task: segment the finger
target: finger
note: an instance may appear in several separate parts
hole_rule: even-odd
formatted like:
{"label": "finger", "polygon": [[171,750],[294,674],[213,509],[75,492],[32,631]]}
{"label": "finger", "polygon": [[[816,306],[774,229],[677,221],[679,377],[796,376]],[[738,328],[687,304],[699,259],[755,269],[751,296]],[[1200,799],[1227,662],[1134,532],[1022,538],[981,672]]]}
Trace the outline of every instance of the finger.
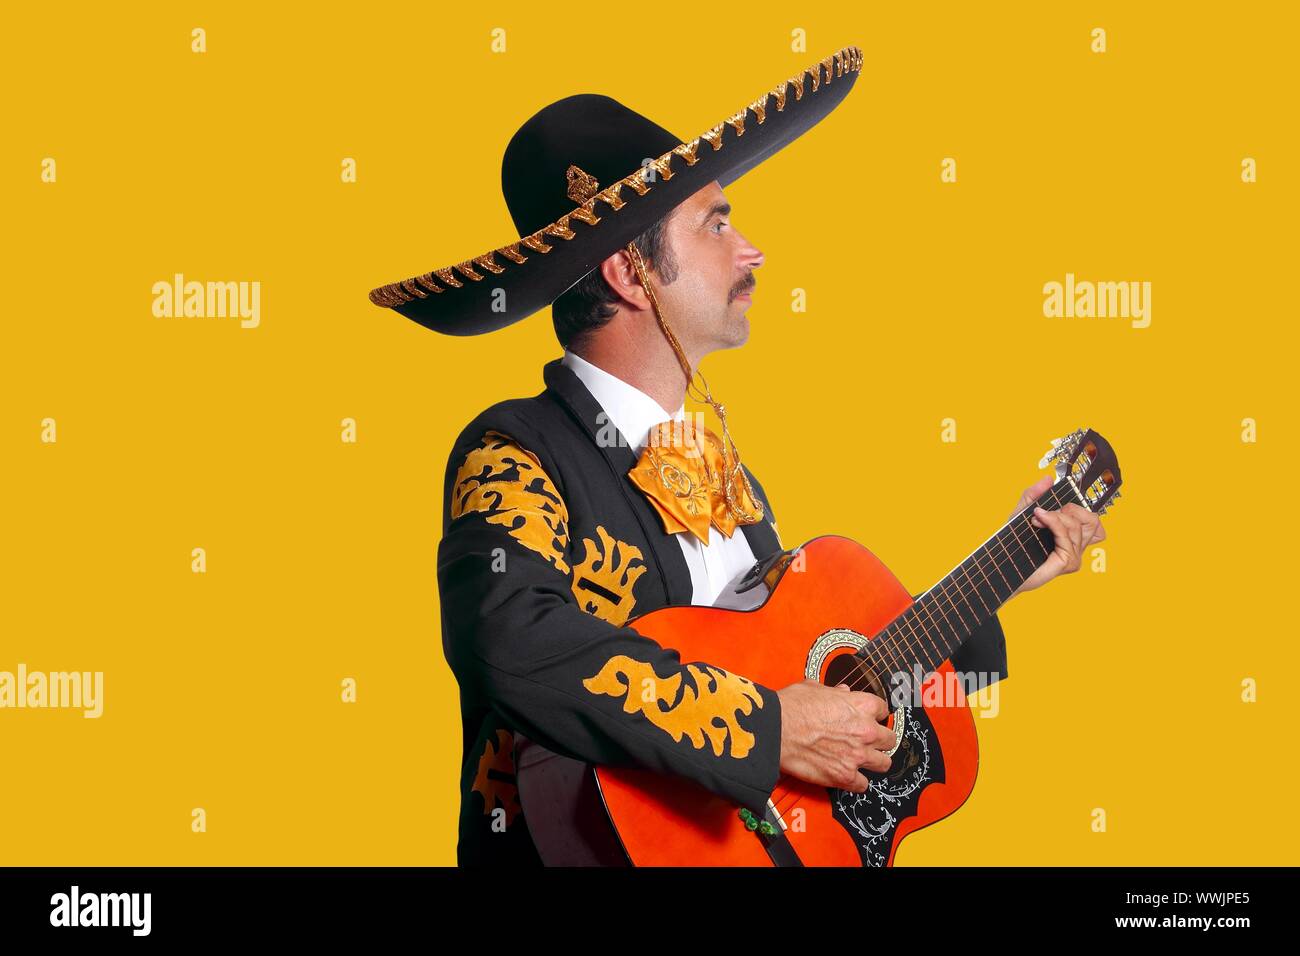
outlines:
{"label": "finger", "polygon": [[1066,551],[1061,546],[1063,528],[1055,512],[1035,510],[1034,519],[1040,527],[1045,527],[1051,530],[1054,538],[1051,553],[1047,555],[1046,559],[1040,569],[1049,579],[1062,572],[1067,566]]}
{"label": "finger", "polygon": [[857,701],[867,715],[877,722],[885,718],[889,712],[889,707],[885,700],[877,695],[866,692],[854,692],[865,699]]}
{"label": "finger", "polygon": [[1097,522],[1097,517],[1093,512],[1086,508],[1075,503],[1071,503],[1066,505],[1064,510],[1068,518],[1086,527],[1090,527]]}
{"label": "finger", "polygon": [[1034,515],[1042,521],[1044,525],[1056,532],[1068,540],[1070,536],[1069,528],[1079,525],[1079,520],[1067,509],[1051,510],[1039,507],[1034,510]]}
{"label": "finger", "polygon": [[[1040,528],[1045,527],[1054,529],[1058,526],[1052,522],[1059,522],[1063,515],[1063,511],[1058,509],[1047,509],[1040,506],[1034,506],[1030,512],[1031,518],[1031,523]],[[1048,517],[1043,517],[1045,512]]]}
{"label": "finger", "polygon": [[1077,506],[1066,505],[1054,514],[1059,519],[1067,540],[1074,540],[1074,533],[1080,524],[1080,521],[1076,513],[1072,508],[1077,508]]}
{"label": "finger", "polygon": [[1071,573],[1080,569],[1082,558],[1084,528],[1083,524],[1072,509],[1085,510],[1076,505],[1067,505],[1058,511],[1051,513],[1050,517],[1058,523],[1052,530],[1055,538],[1055,546],[1063,562],[1063,573]]}
{"label": "finger", "polygon": [[860,772],[855,772],[853,778],[853,782],[850,786],[843,788],[855,793],[863,793],[867,792],[870,786],[870,781],[865,775]]}
{"label": "finger", "polygon": [[1085,530],[1081,522],[1072,514],[1061,517],[1065,530],[1065,541],[1060,543],[1066,553],[1066,572],[1076,571],[1081,563],[1084,536]]}
{"label": "finger", "polygon": [[881,751],[877,749],[871,749],[865,753],[861,766],[878,773],[885,773],[892,767],[892,758],[886,755]]}
{"label": "finger", "polygon": [[1035,509],[1035,517],[1053,533],[1055,551],[1061,559],[1065,560],[1067,564],[1071,548],[1071,537],[1066,518],[1060,511],[1051,511],[1040,507]]}
{"label": "finger", "polygon": [[1088,536],[1085,546],[1105,539],[1105,532],[1102,526],[1099,516],[1092,514],[1089,519],[1085,519],[1085,526],[1088,531]]}
{"label": "finger", "polygon": [[1059,511],[1054,511],[1043,508],[1040,506],[1034,508],[1032,521],[1037,522],[1037,527],[1045,527],[1051,530],[1055,533],[1063,529]]}
{"label": "finger", "polygon": [[1049,474],[1025,490],[1012,513],[1012,517],[1029,507],[1054,483],[1054,475]]}
{"label": "finger", "polygon": [[1072,511],[1069,519],[1072,523],[1070,527],[1070,534],[1074,547],[1076,568],[1081,563],[1084,549],[1088,541],[1089,525],[1094,518],[1088,510],[1076,505]]}
{"label": "finger", "polygon": [[876,741],[873,745],[881,751],[891,751],[895,749],[898,742],[897,733],[882,724],[877,725],[879,730]]}
{"label": "finger", "polygon": [[1105,539],[1105,532],[1101,524],[1100,517],[1095,513],[1080,506],[1074,506],[1078,509],[1074,513],[1077,517],[1082,527],[1083,531],[1081,542],[1081,550],[1094,543]]}
{"label": "finger", "polygon": [[1015,511],[1019,511],[1032,504],[1047,487],[1051,477],[1042,479],[1029,487],[1022,493],[1017,503]]}

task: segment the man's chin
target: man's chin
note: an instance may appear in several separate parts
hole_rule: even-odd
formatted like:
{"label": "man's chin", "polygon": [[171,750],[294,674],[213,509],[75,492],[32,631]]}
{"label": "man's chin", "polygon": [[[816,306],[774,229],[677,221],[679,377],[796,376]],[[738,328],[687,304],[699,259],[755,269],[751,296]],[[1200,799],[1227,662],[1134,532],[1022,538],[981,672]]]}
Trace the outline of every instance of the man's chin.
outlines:
{"label": "man's chin", "polygon": [[742,313],[738,315],[729,316],[724,326],[719,329],[710,351],[715,351],[733,349],[743,346],[748,341],[750,333],[750,324],[747,317]]}
{"label": "man's chin", "polygon": [[747,315],[741,314],[733,330],[730,343],[727,347],[732,348],[737,348],[744,345],[748,341],[750,333],[750,325]]}

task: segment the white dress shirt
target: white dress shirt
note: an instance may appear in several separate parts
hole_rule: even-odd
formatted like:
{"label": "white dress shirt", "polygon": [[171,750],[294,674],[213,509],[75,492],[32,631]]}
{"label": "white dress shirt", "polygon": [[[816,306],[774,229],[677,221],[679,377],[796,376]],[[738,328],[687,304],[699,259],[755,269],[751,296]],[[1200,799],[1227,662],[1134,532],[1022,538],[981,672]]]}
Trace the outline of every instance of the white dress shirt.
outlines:
{"label": "white dress shirt", "polygon": [[[584,384],[608,417],[609,421],[627,441],[634,454],[639,456],[652,427],[668,419],[681,420],[685,417],[684,404],[674,413],[667,412],[649,395],[566,349],[562,361]],[[752,566],[756,559],[740,526],[729,539],[710,524],[708,546],[689,532],[675,533],[690,571],[693,590],[692,603],[696,605],[712,605],[729,582]]]}

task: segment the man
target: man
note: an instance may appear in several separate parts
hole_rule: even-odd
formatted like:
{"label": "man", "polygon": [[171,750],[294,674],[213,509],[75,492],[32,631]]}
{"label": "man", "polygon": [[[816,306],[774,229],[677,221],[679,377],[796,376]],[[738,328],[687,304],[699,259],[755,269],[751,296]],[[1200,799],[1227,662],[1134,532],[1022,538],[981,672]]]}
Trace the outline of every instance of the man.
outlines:
{"label": "man", "polygon": [[[516,789],[515,744],[521,736],[559,754],[589,763],[636,766],[686,777],[744,807],[762,807],[782,775],[863,793],[869,784],[861,769],[888,770],[896,735],[883,724],[888,706],[875,695],[810,681],[772,689],[717,668],[720,693],[698,695],[686,661],[636,631],[634,618],[669,604],[712,604],[730,581],[781,549],[771,504],[730,438],[725,411],[703,384],[700,397],[719,414],[722,437],[686,419],[684,401],[705,355],[747,341],[749,307],[763,255],[733,225],[723,187],[814,125],[846,96],[861,65],[861,52],[851,47],[822,60],[688,144],[606,96],[570,96],[539,111],[512,137],[503,161],[503,190],[522,239],[483,256],[373,291],[370,298],[440,332],[477,335],[516,321],[549,304],[564,357],[545,365],[543,393],[494,405],[464,428],[450,453],[446,472],[444,534],[437,557],[445,654],[460,684],[463,726],[459,862],[463,865],[540,863]],[[1081,509],[1043,516],[1058,541],[1057,551],[1021,591],[1078,566],[1081,549],[1101,534],[1095,518]],[[634,686],[610,691],[596,679],[618,660],[681,690],[668,708],[633,706]],[[995,615],[953,655],[953,667],[1005,676],[1005,642]],[[739,723],[754,744],[711,746],[674,723],[684,702],[707,699],[720,710],[692,715],[709,727]],[[737,708],[731,687],[751,689],[755,705]],[[1052,485],[1047,477],[1022,496],[1021,508]]]}

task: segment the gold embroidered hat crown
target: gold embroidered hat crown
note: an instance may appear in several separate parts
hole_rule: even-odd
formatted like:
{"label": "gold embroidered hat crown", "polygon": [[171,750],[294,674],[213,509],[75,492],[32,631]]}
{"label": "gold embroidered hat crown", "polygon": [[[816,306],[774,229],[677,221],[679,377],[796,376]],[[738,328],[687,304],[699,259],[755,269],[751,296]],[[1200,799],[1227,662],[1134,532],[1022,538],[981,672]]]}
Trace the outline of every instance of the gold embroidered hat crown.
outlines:
{"label": "gold embroidered hat crown", "polygon": [[716,180],[723,188],[816,125],[844,99],[862,67],[862,51],[848,46],[801,71],[693,139],[685,141],[608,96],[581,93],[550,104],[531,117],[510,139],[502,163],[502,191],[520,238],[481,255],[374,289],[368,295],[374,304],[391,309],[434,331],[458,335],[480,334],[502,328],[543,309],[601,263],[703,187]]}

